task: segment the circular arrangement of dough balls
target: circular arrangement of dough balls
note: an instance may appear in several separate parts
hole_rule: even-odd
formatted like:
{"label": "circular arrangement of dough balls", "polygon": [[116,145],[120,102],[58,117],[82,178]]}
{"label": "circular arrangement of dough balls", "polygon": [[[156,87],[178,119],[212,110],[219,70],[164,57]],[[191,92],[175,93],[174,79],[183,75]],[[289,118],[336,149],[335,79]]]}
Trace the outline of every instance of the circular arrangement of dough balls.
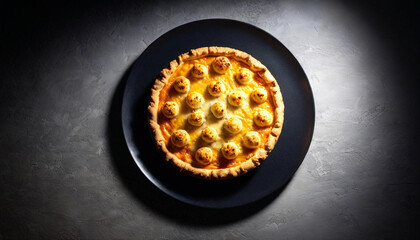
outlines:
{"label": "circular arrangement of dough balls", "polygon": [[196,151],[195,156],[196,161],[203,165],[207,165],[211,163],[213,158],[213,154],[212,150],[208,147],[201,147]]}
{"label": "circular arrangement of dough balls", "polygon": [[211,111],[216,118],[223,118],[225,115],[226,111],[226,107],[223,103],[217,102],[213,104],[212,103],[211,110]]}
{"label": "circular arrangement of dough balls", "polygon": [[201,108],[204,102],[204,98],[203,97],[200,93],[195,92],[191,92],[187,94],[186,101],[187,105],[191,107],[192,108]]}
{"label": "circular arrangement of dough balls", "polygon": [[241,84],[245,85],[249,83],[253,78],[253,72],[245,68],[241,68],[236,76],[237,81]]}
{"label": "circular arrangement of dough balls", "polygon": [[210,127],[207,127],[202,130],[201,136],[204,141],[208,143],[211,143],[217,140],[218,136],[218,134],[216,130],[214,128]]}
{"label": "circular arrangement of dough balls", "polygon": [[184,130],[177,130],[173,132],[171,136],[171,140],[172,144],[176,146],[177,147],[183,147],[189,143],[190,139],[190,137],[188,133]]}
{"label": "circular arrangement of dough balls", "polygon": [[257,103],[262,103],[266,101],[268,97],[267,91],[263,88],[256,88],[251,94],[251,98]]}
{"label": "circular arrangement of dough balls", "polygon": [[161,110],[163,115],[168,118],[173,118],[177,116],[179,112],[179,107],[177,103],[175,102],[165,102]]}
{"label": "circular arrangement of dough balls", "polygon": [[255,112],[254,117],[254,121],[257,126],[264,127],[271,125],[272,121],[273,121],[273,117],[271,113],[264,109],[259,109]]}
{"label": "circular arrangement of dough balls", "polygon": [[224,127],[229,133],[235,134],[239,133],[242,129],[242,120],[237,117],[231,117],[225,122]]}
{"label": "circular arrangement of dough balls", "polygon": [[203,78],[208,75],[208,68],[205,66],[201,64],[195,63],[197,64],[194,64],[191,70],[191,75],[196,78],[200,79]]}
{"label": "circular arrangement of dough balls", "polygon": [[231,92],[228,97],[228,102],[233,106],[238,107],[243,105],[245,101],[245,94],[241,91],[238,90]]}
{"label": "circular arrangement of dough balls", "polygon": [[194,126],[201,126],[205,121],[205,116],[204,112],[200,109],[197,109],[192,112],[188,118],[188,123]]}
{"label": "circular arrangement of dough balls", "polygon": [[243,136],[242,141],[245,146],[252,149],[254,148],[258,148],[260,146],[261,142],[261,140],[259,136],[258,132],[253,131],[249,131]]}
{"label": "circular arrangement of dough balls", "polygon": [[222,151],[222,155],[227,159],[232,160],[230,159],[235,159],[239,154],[240,151],[238,147],[235,143],[231,142],[225,143],[221,150]]}
{"label": "circular arrangement of dough balls", "polygon": [[226,88],[225,88],[224,84],[220,81],[213,81],[209,84],[208,89],[209,94],[215,97],[222,95]]}
{"label": "circular arrangement of dough balls", "polygon": [[228,71],[231,66],[231,64],[228,58],[226,57],[220,56],[222,57],[216,57],[212,64],[214,71],[220,74],[224,74]]}
{"label": "circular arrangement of dough balls", "polygon": [[190,87],[190,80],[183,76],[180,76],[175,79],[174,86],[175,90],[180,93],[187,93],[189,91]]}

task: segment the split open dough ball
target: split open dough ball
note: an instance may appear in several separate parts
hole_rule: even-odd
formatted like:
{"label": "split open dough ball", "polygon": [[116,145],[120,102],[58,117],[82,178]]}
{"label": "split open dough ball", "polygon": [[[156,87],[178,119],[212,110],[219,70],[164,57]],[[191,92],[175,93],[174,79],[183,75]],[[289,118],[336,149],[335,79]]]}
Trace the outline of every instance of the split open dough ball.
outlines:
{"label": "split open dough ball", "polygon": [[179,112],[179,107],[177,103],[175,102],[165,102],[161,110],[163,115],[168,118],[173,118],[177,116]]}
{"label": "split open dough ball", "polygon": [[259,109],[255,112],[254,117],[254,121],[256,125],[262,127],[266,127],[272,124],[273,118],[272,114],[267,111],[268,110],[263,109]]}
{"label": "split open dough ball", "polygon": [[213,62],[212,64],[214,71],[220,74],[224,74],[230,69],[231,65],[231,64],[228,58],[223,56],[219,57],[216,57]]}
{"label": "split open dough ball", "polygon": [[203,165],[207,165],[211,163],[213,158],[213,153],[211,149],[212,148],[206,147],[202,147],[197,150],[195,154],[195,158],[197,161],[198,162]]}
{"label": "split open dough ball", "polygon": [[191,75],[195,78],[199,79],[203,78],[208,75],[208,68],[204,65],[200,64],[196,63],[198,64],[194,64],[191,70]]}
{"label": "split open dough ball", "polygon": [[190,87],[190,80],[183,76],[180,76],[176,78],[174,84],[174,88],[177,92],[182,93],[187,93],[189,91]]}
{"label": "split open dough ball", "polygon": [[217,140],[218,136],[218,134],[216,130],[214,128],[210,127],[207,127],[202,130],[201,136],[204,141],[208,143],[211,143]]}
{"label": "split open dough ball", "polygon": [[249,83],[253,78],[253,72],[245,68],[241,68],[237,74],[236,76],[236,80],[241,84],[245,85]]}
{"label": "split open dough ball", "polygon": [[242,129],[242,120],[237,117],[231,117],[225,122],[224,127],[229,133],[235,134],[239,133]]}
{"label": "split open dough ball", "polygon": [[259,136],[258,132],[253,131],[249,131],[243,136],[242,141],[245,146],[252,149],[257,148],[260,146],[261,142],[261,140]]}
{"label": "split open dough ball", "polygon": [[204,112],[200,109],[196,109],[198,110],[194,110],[190,115],[188,119],[189,124],[193,125],[194,126],[202,126],[205,121],[205,116]]}
{"label": "split open dough ball", "polygon": [[232,160],[230,159],[235,159],[239,154],[240,151],[238,147],[235,143],[231,142],[225,143],[221,150],[222,151],[222,155],[227,159]]}
{"label": "split open dough ball", "polygon": [[183,147],[189,143],[190,139],[190,137],[188,133],[184,130],[177,130],[173,132],[171,136],[171,142],[177,147]]}
{"label": "split open dough ball", "polygon": [[187,105],[191,107],[192,108],[201,108],[204,102],[204,98],[203,97],[200,93],[195,92],[191,92],[187,94],[186,101]]}

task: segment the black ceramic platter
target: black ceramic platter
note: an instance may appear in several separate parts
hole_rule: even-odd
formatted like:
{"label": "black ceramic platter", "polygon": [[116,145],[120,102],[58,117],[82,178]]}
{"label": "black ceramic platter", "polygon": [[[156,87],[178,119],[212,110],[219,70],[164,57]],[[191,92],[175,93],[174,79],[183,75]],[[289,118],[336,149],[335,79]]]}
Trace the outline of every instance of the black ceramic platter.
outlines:
{"label": "black ceramic platter", "polygon": [[[123,130],[127,145],[134,160],[144,175],[157,187],[174,198],[193,205],[210,208],[224,208],[235,207],[255,202],[276,193],[286,185],[302,162],[308,150],[311,141],[314,128],[315,111],[313,96],[309,82],[301,66],[288,49],[277,39],[263,30],[249,24],[233,20],[221,19],[211,19],[192,22],[175,28],[164,34],[152,43],[138,58],[132,68],[125,87],[122,109],[122,120]],[[204,46],[225,46],[241,50],[250,54],[264,64],[271,72],[278,82],[284,99],[285,109],[283,130],[274,149],[266,160],[257,168],[237,178],[228,180],[212,181],[197,179],[182,173],[166,162],[162,156],[158,153],[148,129],[147,108],[151,88],[160,71],[179,55],[192,49]]]}

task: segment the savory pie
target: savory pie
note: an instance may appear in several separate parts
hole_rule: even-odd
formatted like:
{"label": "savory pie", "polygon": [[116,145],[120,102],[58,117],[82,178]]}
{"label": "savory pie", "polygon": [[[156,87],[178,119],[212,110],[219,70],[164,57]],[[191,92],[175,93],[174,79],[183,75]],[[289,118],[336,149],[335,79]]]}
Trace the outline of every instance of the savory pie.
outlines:
{"label": "savory pie", "polygon": [[238,176],[260,165],[274,147],[281,132],[283,123],[284,108],[283,99],[277,82],[265,66],[247,53],[227,47],[202,47],[180,55],[177,59],[170,62],[169,67],[162,70],[152,89],[151,98],[148,109],[150,116],[149,122],[158,148],[164,155],[167,161],[171,163],[181,171],[200,178],[213,180],[230,178]]}

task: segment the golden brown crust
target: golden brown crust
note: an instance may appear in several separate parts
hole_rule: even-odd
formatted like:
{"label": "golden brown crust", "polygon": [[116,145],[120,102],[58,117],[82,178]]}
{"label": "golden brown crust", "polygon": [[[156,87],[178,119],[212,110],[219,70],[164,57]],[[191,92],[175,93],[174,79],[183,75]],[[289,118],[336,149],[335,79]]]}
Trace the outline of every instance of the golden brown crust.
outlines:
{"label": "golden brown crust", "polygon": [[[255,168],[260,165],[274,147],[282,130],[284,118],[284,105],[282,96],[276,80],[264,65],[250,55],[242,51],[226,47],[217,47],[204,47],[191,50],[188,52],[180,55],[177,59],[170,62],[169,66],[161,71],[160,77],[156,79],[151,91],[151,96],[148,108],[149,116],[149,124],[157,145],[158,150],[163,153],[167,161],[171,163],[181,171],[199,178],[213,180],[226,179],[239,176]],[[167,148],[165,141],[158,122],[159,93],[168,81],[170,76],[177,68],[181,64],[186,61],[201,58],[207,56],[223,56],[230,57],[245,64],[261,78],[265,81],[271,94],[270,95],[273,99],[274,106],[275,110],[273,114],[273,126],[270,134],[265,144],[258,148],[253,156],[249,160],[245,161],[239,165],[231,168],[215,169],[205,169],[194,166],[180,159]]]}

